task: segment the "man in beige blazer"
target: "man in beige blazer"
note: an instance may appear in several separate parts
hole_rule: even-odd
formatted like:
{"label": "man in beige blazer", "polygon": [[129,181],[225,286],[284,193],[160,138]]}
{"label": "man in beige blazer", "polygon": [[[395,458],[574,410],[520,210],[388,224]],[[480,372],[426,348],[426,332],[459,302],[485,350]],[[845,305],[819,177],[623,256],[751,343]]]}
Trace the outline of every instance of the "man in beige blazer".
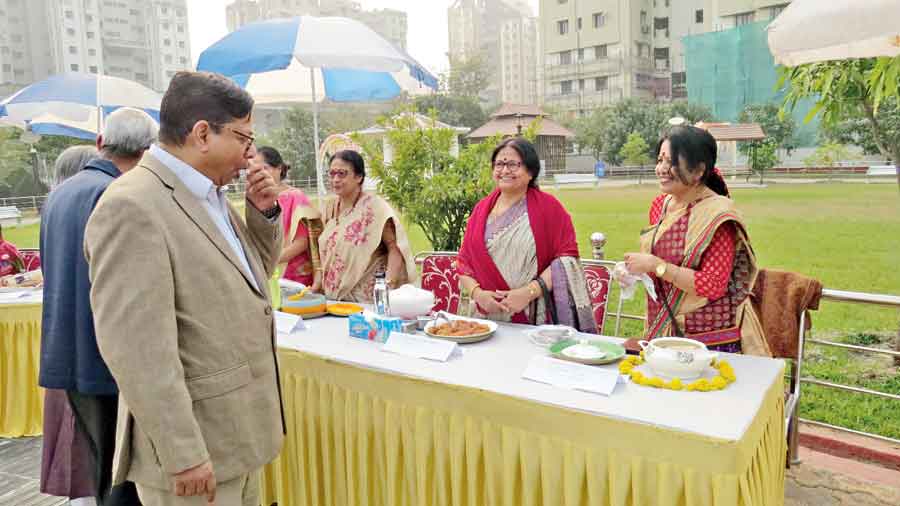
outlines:
{"label": "man in beige blazer", "polygon": [[258,506],[258,470],[277,456],[283,442],[284,426],[277,369],[273,315],[267,284],[281,249],[281,222],[274,181],[262,167],[251,166],[248,173],[244,222],[225,197],[224,189],[255,154],[251,126],[252,98],[230,80],[210,73],[179,72],[172,80],[161,104],[159,144],[151,147],[138,166],[113,182],[100,200],[86,227],[85,252],[90,266],[91,298],[99,350],[118,384],[121,394],[113,481],[132,480],[145,506],[193,505]]}

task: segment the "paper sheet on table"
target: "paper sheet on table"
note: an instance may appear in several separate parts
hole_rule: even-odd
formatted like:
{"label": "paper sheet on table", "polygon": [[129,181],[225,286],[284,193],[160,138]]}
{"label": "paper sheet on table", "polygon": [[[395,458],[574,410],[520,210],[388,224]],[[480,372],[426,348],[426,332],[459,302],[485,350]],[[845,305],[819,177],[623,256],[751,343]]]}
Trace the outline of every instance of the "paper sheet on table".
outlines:
{"label": "paper sheet on table", "polygon": [[25,288],[25,289],[13,291],[8,291],[0,293],[0,303],[6,304],[13,303],[33,303],[42,301],[42,291],[29,288]]}
{"label": "paper sheet on table", "polygon": [[387,341],[382,348],[382,351],[395,353],[416,358],[421,358],[443,362],[445,362],[458,351],[458,346],[455,342],[399,332],[392,332]]}
{"label": "paper sheet on table", "polygon": [[560,360],[545,356],[538,355],[531,359],[522,375],[523,378],[563,388],[601,394],[607,396],[611,395],[619,379],[619,375],[617,371]]}
{"label": "paper sheet on table", "polygon": [[279,311],[275,311],[275,315],[276,329],[278,333],[286,334],[290,334],[301,331],[306,329],[306,325],[301,316]]}

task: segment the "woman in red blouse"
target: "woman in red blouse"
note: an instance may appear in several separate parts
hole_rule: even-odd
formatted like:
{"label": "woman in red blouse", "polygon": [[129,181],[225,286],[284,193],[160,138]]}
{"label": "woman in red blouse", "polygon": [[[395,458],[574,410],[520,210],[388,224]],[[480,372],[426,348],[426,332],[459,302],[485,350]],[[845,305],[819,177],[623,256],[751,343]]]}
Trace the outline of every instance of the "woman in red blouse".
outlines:
{"label": "woman in red blouse", "polygon": [[641,232],[641,253],[626,253],[625,260],[629,271],[636,274],[648,273],[654,281],[657,297],[656,302],[648,296],[645,338],[677,335],[703,341],[709,348],[722,351],[769,355],[749,298],[757,273],[756,262],[743,219],[730,198],[726,184],[715,166],[717,153],[716,141],[708,131],[692,126],[680,126],[672,129],[658,144],[656,172],[662,194],[655,198],[649,212],[649,227]]}

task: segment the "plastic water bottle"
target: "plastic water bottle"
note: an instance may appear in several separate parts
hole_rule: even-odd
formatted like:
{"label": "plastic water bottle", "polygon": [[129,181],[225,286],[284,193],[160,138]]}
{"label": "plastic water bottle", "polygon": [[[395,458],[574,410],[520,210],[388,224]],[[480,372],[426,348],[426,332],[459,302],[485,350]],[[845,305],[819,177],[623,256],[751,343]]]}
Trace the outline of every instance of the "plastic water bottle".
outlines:
{"label": "plastic water bottle", "polygon": [[375,282],[373,292],[373,297],[376,315],[385,316],[390,314],[389,292],[386,280],[386,276],[384,272],[377,272],[375,275]]}
{"label": "plastic water bottle", "polygon": [[464,317],[469,317],[473,316],[472,311],[472,305],[471,292],[460,283],[460,294],[457,311],[457,315]]}

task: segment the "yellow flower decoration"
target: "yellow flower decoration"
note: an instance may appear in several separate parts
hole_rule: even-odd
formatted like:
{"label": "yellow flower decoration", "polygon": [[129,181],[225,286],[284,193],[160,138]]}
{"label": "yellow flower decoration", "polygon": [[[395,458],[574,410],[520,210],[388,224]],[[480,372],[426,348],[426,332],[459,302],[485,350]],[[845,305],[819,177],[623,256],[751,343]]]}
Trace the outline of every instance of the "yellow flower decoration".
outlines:
{"label": "yellow flower decoration", "polygon": [[657,377],[648,377],[634,368],[644,363],[643,350],[639,356],[628,356],[619,363],[619,370],[621,374],[629,376],[632,382],[640,385],[672,390],[700,391],[704,392],[724,389],[730,384],[736,381],[736,376],[732,367],[729,363],[723,360],[713,360],[710,365],[720,373],[711,379],[701,378],[686,385],[677,377],[667,382]]}

